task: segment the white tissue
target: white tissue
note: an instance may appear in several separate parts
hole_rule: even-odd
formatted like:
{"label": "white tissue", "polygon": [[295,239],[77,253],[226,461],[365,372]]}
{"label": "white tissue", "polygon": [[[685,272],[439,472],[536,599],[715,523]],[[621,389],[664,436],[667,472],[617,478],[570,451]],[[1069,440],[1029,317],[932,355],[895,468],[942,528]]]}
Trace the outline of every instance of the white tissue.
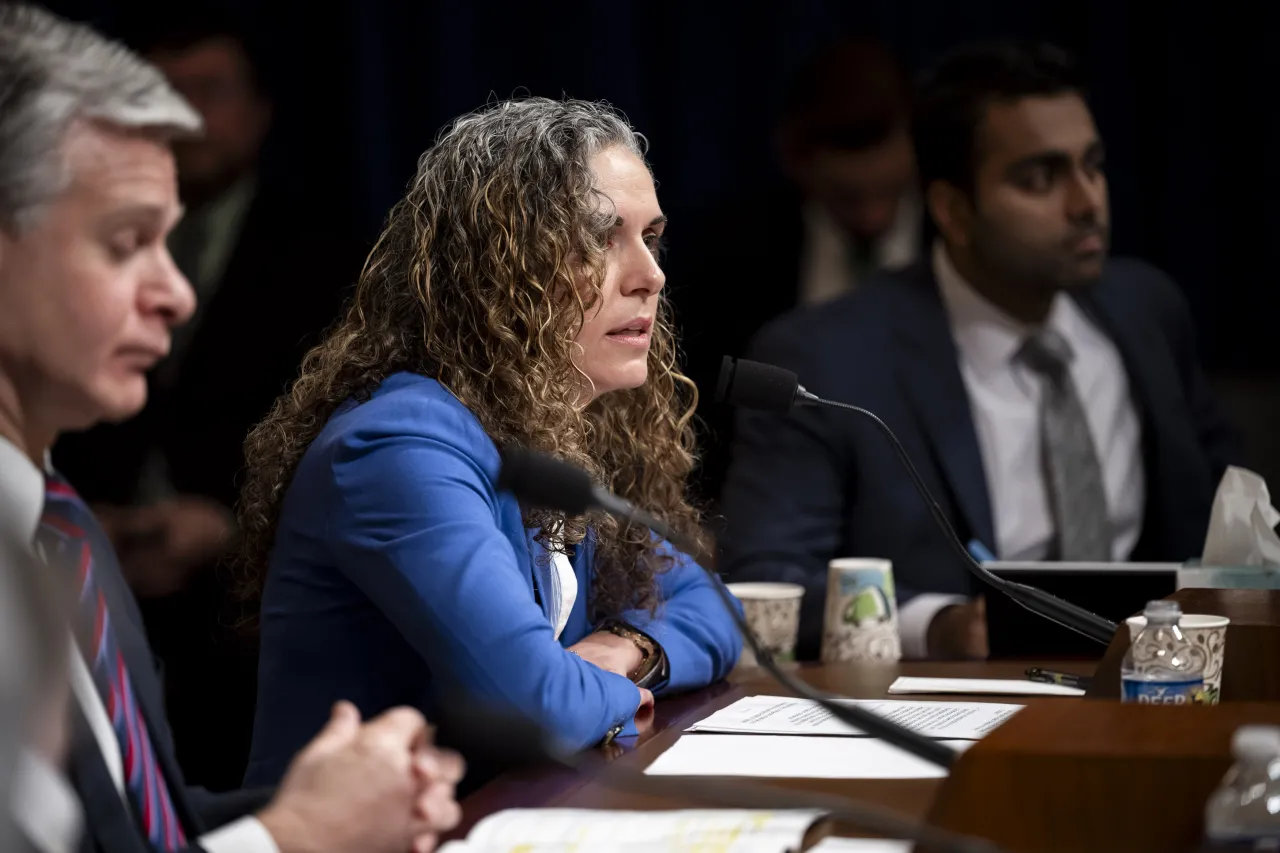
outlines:
{"label": "white tissue", "polygon": [[1280,520],[1280,513],[1272,506],[1268,487],[1263,479],[1251,471],[1233,466],[1224,473],[1216,494],[1202,557],[1202,565],[1223,567],[1238,566],[1280,566],[1280,538],[1274,528]]}

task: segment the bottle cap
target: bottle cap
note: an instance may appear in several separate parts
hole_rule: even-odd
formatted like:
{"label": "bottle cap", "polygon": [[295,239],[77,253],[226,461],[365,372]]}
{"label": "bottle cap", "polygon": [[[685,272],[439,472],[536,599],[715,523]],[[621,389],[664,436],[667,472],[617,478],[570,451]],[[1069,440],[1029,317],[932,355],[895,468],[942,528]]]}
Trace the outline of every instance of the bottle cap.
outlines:
{"label": "bottle cap", "polygon": [[1155,621],[1167,622],[1179,620],[1182,614],[1179,603],[1175,601],[1163,600],[1149,601],[1143,614],[1149,623]]}
{"label": "bottle cap", "polygon": [[1245,725],[1236,730],[1232,739],[1232,751],[1236,758],[1243,759],[1265,760],[1280,757],[1280,727],[1263,725]]}

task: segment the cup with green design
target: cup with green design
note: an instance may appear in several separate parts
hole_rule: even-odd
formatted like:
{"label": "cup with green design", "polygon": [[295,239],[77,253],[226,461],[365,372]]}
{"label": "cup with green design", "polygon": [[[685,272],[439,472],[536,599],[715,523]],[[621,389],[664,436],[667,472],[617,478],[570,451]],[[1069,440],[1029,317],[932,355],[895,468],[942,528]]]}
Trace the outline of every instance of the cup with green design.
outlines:
{"label": "cup with green design", "polygon": [[822,662],[895,662],[901,658],[901,645],[892,564],[891,560],[867,558],[842,558],[830,561],[828,569],[828,585],[821,656]]}

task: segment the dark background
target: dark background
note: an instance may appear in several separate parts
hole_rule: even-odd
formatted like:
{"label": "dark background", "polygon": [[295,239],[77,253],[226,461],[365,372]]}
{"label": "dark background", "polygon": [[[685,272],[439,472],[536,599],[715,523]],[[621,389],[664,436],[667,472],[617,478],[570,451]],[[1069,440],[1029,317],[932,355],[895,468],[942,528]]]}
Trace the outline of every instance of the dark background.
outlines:
{"label": "dark background", "polygon": [[[1170,272],[1186,292],[1197,317],[1205,362],[1253,439],[1278,443],[1274,289],[1270,243],[1280,224],[1274,197],[1280,188],[1276,37],[1280,5],[1272,2],[1180,2],[985,0],[797,0],[785,3],[489,2],[330,0],[329,4],[240,0],[226,5],[243,13],[265,46],[266,70],[276,94],[276,126],[263,170],[301,195],[334,202],[353,231],[370,240],[414,170],[416,158],[448,120],[491,99],[525,93],[610,100],[648,137],[661,200],[672,216],[670,240],[679,243],[681,213],[708,204],[722,194],[781,179],[769,142],[772,113],[786,75],[826,39],[852,32],[879,35],[916,71],[962,41],[1011,36],[1047,39],[1075,52],[1087,72],[1093,108],[1108,147],[1116,253],[1139,255]],[[125,38],[151,8],[139,0],[56,0],[48,6]],[[719,287],[729,305],[770,282],[688,282],[668,268],[670,287]],[[743,252],[767,235],[744,235]]]}

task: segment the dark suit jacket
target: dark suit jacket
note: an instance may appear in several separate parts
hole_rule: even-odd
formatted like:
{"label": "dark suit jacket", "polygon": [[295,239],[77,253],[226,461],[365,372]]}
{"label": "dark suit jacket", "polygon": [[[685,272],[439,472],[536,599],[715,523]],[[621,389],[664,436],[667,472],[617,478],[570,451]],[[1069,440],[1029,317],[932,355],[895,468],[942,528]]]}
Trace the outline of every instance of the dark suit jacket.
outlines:
{"label": "dark suit jacket", "polygon": [[[885,439],[870,422],[850,413],[805,407],[789,417],[742,411],[722,505],[729,528],[724,563],[729,579],[788,581],[806,585],[799,655],[813,658],[819,651],[828,559],[844,555],[892,559],[900,604],[924,591],[972,595],[976,584],[946,542]],[[869,408],[893,428],[963,541],[994,542],[992,514],[979,447],[948,318],[930,268],[922,265],[900,273],[882,274],[855,293],[815,310],[801,309],[766,327],[753,344],[750,357],[796,370],[804,387],[820,396]],[[1134,260],[1113,260],[1096,286],[1075,298],[1113,340],[1122,355],[1141,422],[1147,499],[1142,533],[1133,560],[1182,560],[1200,553],[1216,486],[1226,466],[1240,458],[1235,436],[1211,397],[1195,356],[1191,317],[1173,281],[1151,266]]]}
{"label": "dark suit jacket", "polygon": [[[162,451],[177,491],[210,498],[229,508],[236,503],[245,437],[297,375],[302,356],[338,315],[347,287],[358,275],[364,250],[361,243],[332,233],[322,210],[307,210],[263,186],[252,202],[222,278],[180,363],[176,381],[163,390],[153,386],[147,406],[135,419],[63,437],[54,449],[54,462],[89,502],[133,503],[151,449]],[[186,590],[163,599],[142,602],[150,640],[166,665],[170,718],[176,735],[179,759],[189,779],[220,791],[240,786],[251,736],[256,682],[256,638],[240,630],[245,608],[231,593],[224,573],[209,570],[195,574]]]}
{"label": "dark suit jacket", "polygon": [[[202,833],[257,811],[270,800],[270,788],[214,794],[202,789],[186,787],[174,753],[173,741],[164,710],[162,685],[156,673],[154,658],[142,629],[141,614],[113,559],[101,559],[95,567],[108,607],[116,640],[126,661],[137,702],[151,734],[156,756],[168,783],[179,818],[193,850],[201,850],[195,839]],[[81,846],[82,853],[151,853],[151,848],[110,777],[100,749],[82,714],[76,709],[70,764],[70,777],[85,811],[86,827]],[[110,548],[95,549],[98,554],[109,554]]]}

